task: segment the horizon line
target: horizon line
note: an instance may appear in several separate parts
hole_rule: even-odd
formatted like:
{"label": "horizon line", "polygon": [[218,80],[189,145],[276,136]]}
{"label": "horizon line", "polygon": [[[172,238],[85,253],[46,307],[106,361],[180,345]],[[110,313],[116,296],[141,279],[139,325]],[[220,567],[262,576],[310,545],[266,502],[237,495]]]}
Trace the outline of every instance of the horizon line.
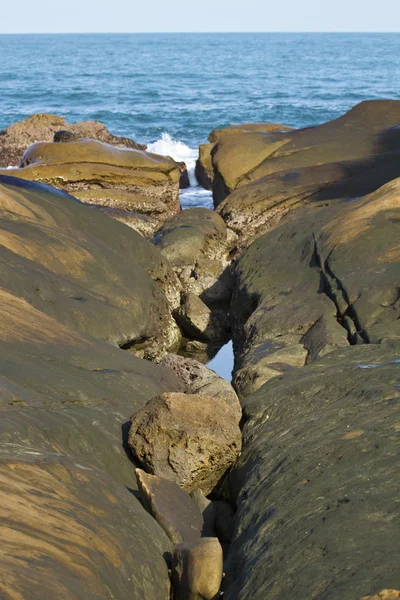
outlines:
{"label": "horizon line", "polygon": [[332,34],[399,34],[400,31],[374,30],[351,31],[349,30],[340,31],[336,30],[301,30],[291,30],[285,31],[281,30],[267,31],[254,31],[248,30],[246,31],[81,31],[72,31],[68,32],[56,31],[40,32],[42,31],[22,32],[0,32],[0,35],[150,35],[164,35],[195,34],[203,35],[234,34],[234,35],[241,34],[325,34],[327,33]]}

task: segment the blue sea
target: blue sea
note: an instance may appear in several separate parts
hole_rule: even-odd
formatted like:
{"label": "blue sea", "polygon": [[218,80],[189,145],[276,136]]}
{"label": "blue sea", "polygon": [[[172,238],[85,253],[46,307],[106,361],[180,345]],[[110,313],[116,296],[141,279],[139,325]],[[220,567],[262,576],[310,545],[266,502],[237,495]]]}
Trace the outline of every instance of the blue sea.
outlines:
{"label": "blue sea", "polygon": [[211,129],[236,123],[270,121],[297,127],[314,125],[337,117],[362,100],[384,98],[400,99],[400,34],[298,34],[294,33],[198,34],[175,34],[0,35],[0,129],[33,113],[48,112],[63,116],[70,121],[93,119],[104,122],[112,133],[130,137],[149,145],[149,149],[188,162],[193,187],[182,194],[182,206],[211,205],[210,194],[197,187],[193,172],[199,144],[206,142]]}

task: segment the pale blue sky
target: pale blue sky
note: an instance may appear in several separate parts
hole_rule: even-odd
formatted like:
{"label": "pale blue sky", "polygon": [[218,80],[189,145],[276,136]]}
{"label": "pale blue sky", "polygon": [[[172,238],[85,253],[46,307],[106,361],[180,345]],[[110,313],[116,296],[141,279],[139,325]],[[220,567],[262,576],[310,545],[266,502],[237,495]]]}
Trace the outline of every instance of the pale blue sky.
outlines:
{"label": "pale blue sky", "polygon": [[138,0],[2,0],[7,7],[1,10],[0,33],[135,32],[257,31],[400,31],[400,0],[298,0]]}

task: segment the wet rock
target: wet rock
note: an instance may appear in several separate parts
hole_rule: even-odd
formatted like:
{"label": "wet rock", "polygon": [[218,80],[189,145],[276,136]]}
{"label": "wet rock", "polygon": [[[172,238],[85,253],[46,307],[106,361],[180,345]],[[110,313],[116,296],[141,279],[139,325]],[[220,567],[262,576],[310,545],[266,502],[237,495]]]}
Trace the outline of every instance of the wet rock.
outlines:
{"label": "wet rock", "polygon": [[120,346],[130,344],[146,357],[161,356],[167,348],[179,346],[179,333],[170,312],[170,306],[179,301],[179,283],[167,262],[151,244],[131,229],[96,212],[90,210],[75,199],[57,190],[39,184],[0,176],[0,210],[1,230],[0,237],[1,273],[2,285],[15,294],[25,299],[35,308],[80,331]]}
{"label": "wet rock", "polygon": [[398,389],[398,360],[400,345],[365,345],[342,348],[299,370],[274,378],[245,400],[245,418],[243,452],[230,477],[230,483],[237,497],[236,529],[228,560],[226,598],[248,600],[321,597],[349,600],[370,594],[377,582],[389,589],[399,589],[397,552],[398,540],[393,531],[395,525],[397,486],[395,471],[397,465]]}
{"label": "wet rock", "polygon": [[241,407],[237,396],[231,384],[226,380],[218,376],[215,372],[196,360],[173,354],[168,354],[160,360],[159,364],[166,367],[170,368],[173,372],[184,385],[188,394],[198,394],[207,396],[211,396],[225,400],[238,415],[239,420],[241,416]]}
{"label": "wet rock", "polygon": [[236,363],[235,386],[242,398],[254,391],[270,378],[312,362],[339,347],[361,343],[385,343],[400,339],[398,291],[396,285],[400,257],[397,248],[400,179],[387,184],[372,194],[350,202],[342,201],[326,206],[302,208],[282,220],[279,226],[260,237],[250,246],[239,261],[236,272],[237,286],[231,309],[233,314]]}
{"label": "wet rock", "polygon": [[151,514],[164,530],[171,541],[175,544],[186,542],[195,542],[200,539],[203,526],[203,517],[195,502],[191,498],[188,493],[183,490],[176,484],[172,481],[148,474],[140,469],[136,469],[136,474],[141,500],[147,511]]}
{"label": "wet rock", "polygon": [[176,164],[180,172],[180,180],[179,185],[180,189],[185,189],[190,187],[190,182],[186,164],[185,162],[181,161],[182,162],[177,162]]}
{"label": "wet rock", "polygon": [[[22,158],[18,170],[13,171],[13,175],[25,179],[37,181],[54,186],[70,193],[83,202],[96,206],[105,206],[111,209],[119,209],[134,213],[140,213],[160,221],[175,214],[180,211],[179,194],[179,184],[180,172],[173,159],[149,153],[142,150],[119,148],[95,140],[84,139],[73,142],[63,143],[37,143],[28,148]],[[0,174],[10,174],[3,170]]]}
{"label": "wet rock", "polygon": [[229,340],[230,324],[229,316],[223,310],[217,310],[211,311],[203,301],[197,296],[191,292],[189,292],[183,296],[181,306],[174,312],[174,316],[179,325],[187,335],[200,340],[211,342],[220,342],[221,344]]}
{"label": "wet rock", "polygon": [[360,104],[338,119],[315,127],[283,133],[250,133],[222,138],[213,152],[213,161],[215,173],[213,190],[215,203],[226,224],[240,236],[242,245],[246,245],[260,233],[275,225],[283,215],[304,204],[316,205],[338,199],[359,197],[375,190],[390,180],[400,176],[400,131],[396,127],[400,119],[400,101],[368,101]]}
{"label": "wet rock", "polygon": [[129,434],[129,446],[146,471],[175,482],[183,489],[189,492],[200,488],[206,495],[215,487],[222,476],[240,453],[241,439],[237,413],[225,401],[206,396],[183,394],[163,394],[149,401],[144,408],[133,415],[131,419],[131,428]]}
{"label": "wet rock", "polygon": [[172,579],[174,594],[178,600],[212,600],[217,597],[221,585],[223,572],[223,559],[221,546],[216,538],[203,538],[196,543],[190,544],[180,544],[176,546],[173,555]]}
{"label": "wet rock", "polygon": [[145,150],[146,146],[129,139],[112,135],[103,124],[95,121],[88,121],[71,124],[61,117],[49,114],[35,114],[22,121],[14,123],[0,133],[0,167],[17,166],[28,146],[37,142],[52,142],[54,136],[58,136],[55,141],[65,141],[65,134],[71,134],[75,139],[84,138],[95,139],[119,147]]}

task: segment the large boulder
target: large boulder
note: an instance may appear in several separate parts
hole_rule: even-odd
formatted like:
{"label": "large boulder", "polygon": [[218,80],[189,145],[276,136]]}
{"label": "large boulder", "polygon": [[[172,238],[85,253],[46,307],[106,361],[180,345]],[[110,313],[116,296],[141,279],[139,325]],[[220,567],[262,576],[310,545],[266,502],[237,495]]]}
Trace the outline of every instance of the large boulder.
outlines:
{"label": "large boulder", "polygon": [[381,344],[400,339],[398,276],[399,270],[398,232],[400,187],[400,178],[387,184],[372,194],[349,202],[343,201],[317,207],[304,207],[283,219],[276,228],[260,237],[244,252],[237,266],[237,286],[232,306],[236,360],[235,384],[241,396],[246,396],[272,377],[314,361],[339,347],[361,343]]}
{"label": "large boulder", "polygon": [[[14,123],[7,128],[0,132],[0,168],[6,168],[10,166],[17,166],[28,146],[37,142],[52,142],[56,133],[62,130],[67,131],[76,138],[91,138],[119,147],[131,148],[145,150],[146,146],[127,138],[115,136],[109,132],[103,124],[95,121],[78,122],[73,124],[69,123],[62,117],[55,115],[42,113],[32,115],[20,122]],[[61,141],[60,136],[56,136],[57,141]]]}
{"label": "large boulder", "polygon": [[[140,213],[152,220],[154,230],[159,222],[175,214],[180,211],[179,194],[180,171],[173,159],[149,153],[144,150],[120,148],[94,140],[85,139],[67,143],[39,143],[31,145],[23,156],[18,169],[11,173],[20,178],[42,182],[69,192],[82,201],[94,207],[105,207],[111,217],[113,209],[127,211],[127,217]],[[11,172],[2,170],[0,174],[7,175]]]}
{"label": "large boulder", "polygon": [[305,203],[315,206],[333,199],[352,198],[372,192],[390,180],[400,176],[400,101],[368,101],[360,104],[338,119],[315,127],[283,133],[250,133],[222,138],[213,150],[214,180],[214,202],[228,226],[238,233],[245,243],[276,223],[284,214]]}
{"label": "large boulder", "polygon": [[154,398],[142,409],[132,416],[128,443],[134,455],[148,472],[173,481],[189,493],[199,488],[205,494],[210,493],[216,486],[224,474],[236,459],[241,449],[241,436],[238,415],[226,402],[216,398],[205,396],[174,393],[170,394],[166,393]]}
{"label": "large boulder", "polygon": [[400,589],[398,562],[399,539],[396,501],[399,496],[397,472],[398,456],[399,344],[389,345],[366,344],[339,349],[319,361],[271,380],[246,399],[243,451],[230,477],[238,508],[234,538],[227,566],[226,600],[280,600],[284,598],[332,600],[352,600],[368,596],[377,589]]}
{"label": "large boulder", "polygon": [[171,268],[155,247],[131,229],[88,208],[67,194],[46,186],[9,177],[0,176],[0,210],[1,230],[0,235],[1,277],[2,285],[15,294],[27,300],[31,305],[73,328],[120,346],[127,344],[143,356],[162,355],[169,348],[174,348],[179,342],[177,327],[171,316],[166,294],[174,305],[179,302],[179,285]]}

